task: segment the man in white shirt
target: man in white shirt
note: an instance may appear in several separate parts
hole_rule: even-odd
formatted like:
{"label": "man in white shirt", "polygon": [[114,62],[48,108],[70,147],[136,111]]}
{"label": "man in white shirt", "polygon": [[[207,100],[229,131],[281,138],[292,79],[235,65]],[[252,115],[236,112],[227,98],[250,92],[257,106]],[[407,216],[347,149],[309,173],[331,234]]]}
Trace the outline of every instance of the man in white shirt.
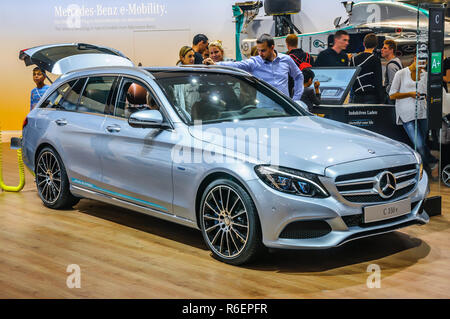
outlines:
{"label": "man in white shirt", "polygon": [[389,93],[391,85],[395,75],[399,70],[403,68],[401,60],[395,55],[397,48],[396,42],[392,40],[385,40],[383,48],[381,50],[381,56],[388,61],[385,67],[384,82],[383,86],[385,87],[386,93],[386,99],[385,103],[388,104],[394,105],[396,101],[389,99]]}

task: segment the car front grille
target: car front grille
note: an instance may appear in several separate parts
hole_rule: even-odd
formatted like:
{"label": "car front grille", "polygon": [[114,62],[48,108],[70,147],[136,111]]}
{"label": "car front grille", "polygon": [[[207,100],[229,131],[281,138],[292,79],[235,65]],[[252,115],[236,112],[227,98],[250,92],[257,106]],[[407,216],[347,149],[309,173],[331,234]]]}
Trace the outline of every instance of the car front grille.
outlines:
{"label": "car front grille", "polygon": [[[371,203],[389,201],[399,198],[413,191],[416,186],[418,178],[418,167],[414,164],[406,165],[370,171],[341,175],[335,178],[335,184],[340,194],[348,201],[358,203]],[[395,178],[395,191],[389,198],[381,197],[377,185],[379,182],[379,176],[384,172],[389,172],[393,174]]]}

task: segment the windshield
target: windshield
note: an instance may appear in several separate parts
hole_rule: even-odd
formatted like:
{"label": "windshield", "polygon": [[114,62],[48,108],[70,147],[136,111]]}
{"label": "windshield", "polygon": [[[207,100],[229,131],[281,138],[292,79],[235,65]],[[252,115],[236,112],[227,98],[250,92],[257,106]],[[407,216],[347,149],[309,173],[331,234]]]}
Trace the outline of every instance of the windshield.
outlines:
{"label": "windshield", "polygon": [[298,109],[291,101],[262,83],[249,77],[221,73],[203,72],[161,72],[152,73],[165,93],[168,99],[180,116],[188,125],[213,123],[228,121],[238,121],[252,119],[297,116],[306,115],[307,113]]}

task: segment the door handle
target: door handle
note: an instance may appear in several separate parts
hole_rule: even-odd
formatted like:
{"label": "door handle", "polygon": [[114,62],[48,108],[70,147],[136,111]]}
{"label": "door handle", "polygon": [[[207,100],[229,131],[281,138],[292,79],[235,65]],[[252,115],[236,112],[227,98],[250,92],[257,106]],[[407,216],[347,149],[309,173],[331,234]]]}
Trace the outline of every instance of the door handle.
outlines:
{"label": "door handle", "polygon": [[62,126],[67,125],[67,121],[64,119],[59,119],[55,120],[55,122],[58,126]]}
{"label": "door handle", "polygon": [[115,124],[116,125],[111,125],[106,127],[107,131],[113,133],[115,133],[120,132],[120,128],[121,130],[120,126]]}

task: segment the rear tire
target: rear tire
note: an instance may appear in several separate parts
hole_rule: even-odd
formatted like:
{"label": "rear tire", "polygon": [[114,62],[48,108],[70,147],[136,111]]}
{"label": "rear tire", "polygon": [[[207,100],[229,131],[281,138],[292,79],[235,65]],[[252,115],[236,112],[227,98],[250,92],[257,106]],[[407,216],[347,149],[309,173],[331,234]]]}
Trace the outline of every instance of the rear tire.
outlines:
{"label": "rear tire", "polygon": [[38,193],[45,206],[54,209],[60,209],[69,208],[75,205],[79,202],[80,198],[73,196],[70,192],[70,186],[64,164],[56,151],[50,147],[44,147],[40,152],[37,158],[35,166],[36,182]]}
{"label": "rear tire", "polygon": [[224,179],[220,179],[211,183],[205,190],[202,197],[200,208],[200,221],[203,238],[213,254],[215,258],[223,262],[234,265],[241,265],[253,261],[263,252],[265,247],[262,243],[262,235],[261,228],[256,208],[249,194],[238,184],[232,180]]}

